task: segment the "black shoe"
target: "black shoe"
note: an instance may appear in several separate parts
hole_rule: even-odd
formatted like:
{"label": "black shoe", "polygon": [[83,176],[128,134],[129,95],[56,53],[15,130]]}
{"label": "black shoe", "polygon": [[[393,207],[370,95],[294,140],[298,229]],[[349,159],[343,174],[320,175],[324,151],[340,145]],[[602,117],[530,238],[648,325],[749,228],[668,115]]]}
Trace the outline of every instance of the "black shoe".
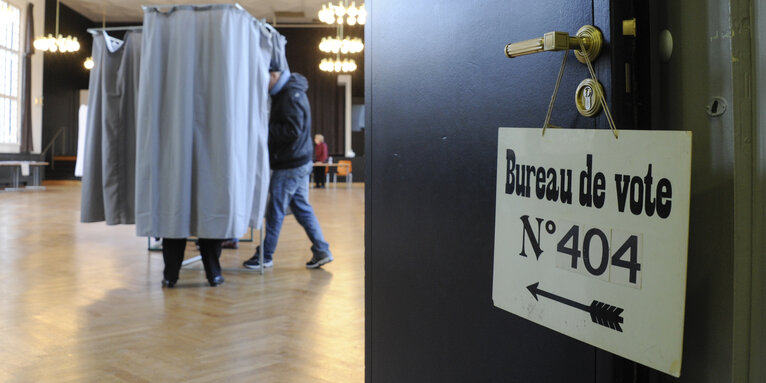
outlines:
{"label": "black shoe", "polygon": [[222,242],[222,248],[227,249],[238,249],[238,241],[236,240],[230,239]]}
{"label": "black shoe", "polygon": [[162,282],[162,286],[168,288],[173,288],[177,282],[177,280],[172,281],[165,279],[163,279]]}
{"label": "black shoe", "polygon": [[327,253],[318,254],[320,255],[315,254],[310,261],[306,263],[306,268],[313,269],[318,268],[323,265],[333,261],[334,259],[331,254]]}
{"label": "black shoe", "polygon": [[[247,268],[256,270],[260,270],[261,268],[259,257],[257,253],[255,255],[243,263],[243,266]],[[263,268],[269,268],[273,267],[273,260],[264,260]]]}
{"label": "black shoe", "polygon": [[219,275],[210,280],[209,281],[210,286],[215,287],[224,283],[224,278],[220,275]]}
{"label": "black shoe", "polygon": [[[259,258],[260,246],[257,246],[254,255],[249,259],[243,262],[243,266],[247,268],[257,270],[261,270],[261,267]],[[273,260],[268,260],[264,259],[264,263],[263,268],[269,268],[273,267]]]}

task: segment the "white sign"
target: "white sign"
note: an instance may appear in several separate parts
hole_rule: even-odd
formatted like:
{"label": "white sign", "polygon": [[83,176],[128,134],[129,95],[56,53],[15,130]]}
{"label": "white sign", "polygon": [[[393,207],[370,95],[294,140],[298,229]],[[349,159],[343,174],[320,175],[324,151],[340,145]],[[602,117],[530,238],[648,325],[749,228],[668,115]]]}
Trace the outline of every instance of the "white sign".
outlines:
{"label": "white sign", "polygon": [[671,131],[620,131],[619,140],[608,130],[548,129],[543,137],[539,128],[499,128],[498,153],[493,298],[495,306],[579,340],[677,377],[681,370],[687,259],[691,162],[691,132]]}

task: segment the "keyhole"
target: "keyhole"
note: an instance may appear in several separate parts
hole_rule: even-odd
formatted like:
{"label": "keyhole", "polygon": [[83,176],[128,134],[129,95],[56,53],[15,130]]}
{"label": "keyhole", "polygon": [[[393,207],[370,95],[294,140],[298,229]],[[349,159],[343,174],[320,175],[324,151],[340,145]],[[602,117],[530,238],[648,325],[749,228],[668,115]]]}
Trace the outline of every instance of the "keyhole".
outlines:
{"label": "keyhole", "polygon": [[727,104],[724,98],[716,97],[711,100],[707,106],[707,114],[712,117],[716,117],[720,116],[724,114],[727,108]]}
{"label": "keyhole", "polygon": [[584,101],[584,105],[586,110],[590,110],[592,107],[592,100],[591,102],[593,91],[591,87],[585,87],[584,91],[583,92],[585,100]]}

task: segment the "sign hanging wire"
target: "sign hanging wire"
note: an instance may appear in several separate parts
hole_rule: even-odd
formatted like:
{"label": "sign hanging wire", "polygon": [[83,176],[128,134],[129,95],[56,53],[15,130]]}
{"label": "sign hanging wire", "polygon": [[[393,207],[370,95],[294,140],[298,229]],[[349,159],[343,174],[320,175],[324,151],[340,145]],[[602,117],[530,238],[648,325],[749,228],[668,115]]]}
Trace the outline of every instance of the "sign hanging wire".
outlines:
{"label": "sign hanging wire", "polygon": [[[547,127],[554,127],[550,122],[555,102],[566,65],[569,49],[566,48],[560,69],[551,99],[549,105],[541,135],[544,135]],[[604,112],[610,127],[616,139],[618,138],[619,134],[613,119],[611,111],[606,101],[604,93],[600,87],[594,87],[594,90],[598,98],[604,107]],[[584,55],[588,69],[592,79],[598,83],[598,79],[597,78],[589,57]],[[586,51],[584,44],[582,39],[578,39],[582,53]]]}
{"label": "sign hanging wire", "polygon": [[567,60],[569,49],[568,47],[565,51],[564,55],[560,69],[555,86],[549,105],[544,124],[542,131],[542,135],[544,135],[546,130],[549,125],[557,95],[563,75]]}
{"label": "sign hanging wire", "polygon": [[[611,111],[606,101],[605,96],[603,91],[596,91],[597,94],[604,108],[605,115],[612,131],[616,139],[618,138],[618,131],[616,127],[612,116]],[[594,81],[598,82],[596,75],[591,63],[589,56],[585,53],[586,63],[588,68],[591,76]],[[580,44],[581,52],[587,52],[584,46],[583,39],[578,39]]]}

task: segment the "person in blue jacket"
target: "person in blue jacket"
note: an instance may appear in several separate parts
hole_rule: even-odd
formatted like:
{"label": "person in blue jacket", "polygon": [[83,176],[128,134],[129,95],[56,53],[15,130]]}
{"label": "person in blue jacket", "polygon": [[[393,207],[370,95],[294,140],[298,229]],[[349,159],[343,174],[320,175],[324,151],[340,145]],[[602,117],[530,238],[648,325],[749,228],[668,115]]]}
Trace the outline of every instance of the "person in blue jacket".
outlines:
{"label": "person in blue jacket", "polygon": [[273,257],[284,218],[288,207],[307,234],[312,243],[312,258],[305,264],[308,269],[317,268],[334,260],[308,198],[309,176],[313,169],[313,145],[311,135],[311,112],[307,95],[308,81],[303,75],[291,72],[287,68],[280,70],[270,70],[269,92],[272,97],[268,141],[270,165],[272,172],[269,189],[270,197],[267,206],[263,247],[264,256],[263,265],[259,264],[258,249],[253,257],[243,263],[244,268],[257,269],[273,267]]}

